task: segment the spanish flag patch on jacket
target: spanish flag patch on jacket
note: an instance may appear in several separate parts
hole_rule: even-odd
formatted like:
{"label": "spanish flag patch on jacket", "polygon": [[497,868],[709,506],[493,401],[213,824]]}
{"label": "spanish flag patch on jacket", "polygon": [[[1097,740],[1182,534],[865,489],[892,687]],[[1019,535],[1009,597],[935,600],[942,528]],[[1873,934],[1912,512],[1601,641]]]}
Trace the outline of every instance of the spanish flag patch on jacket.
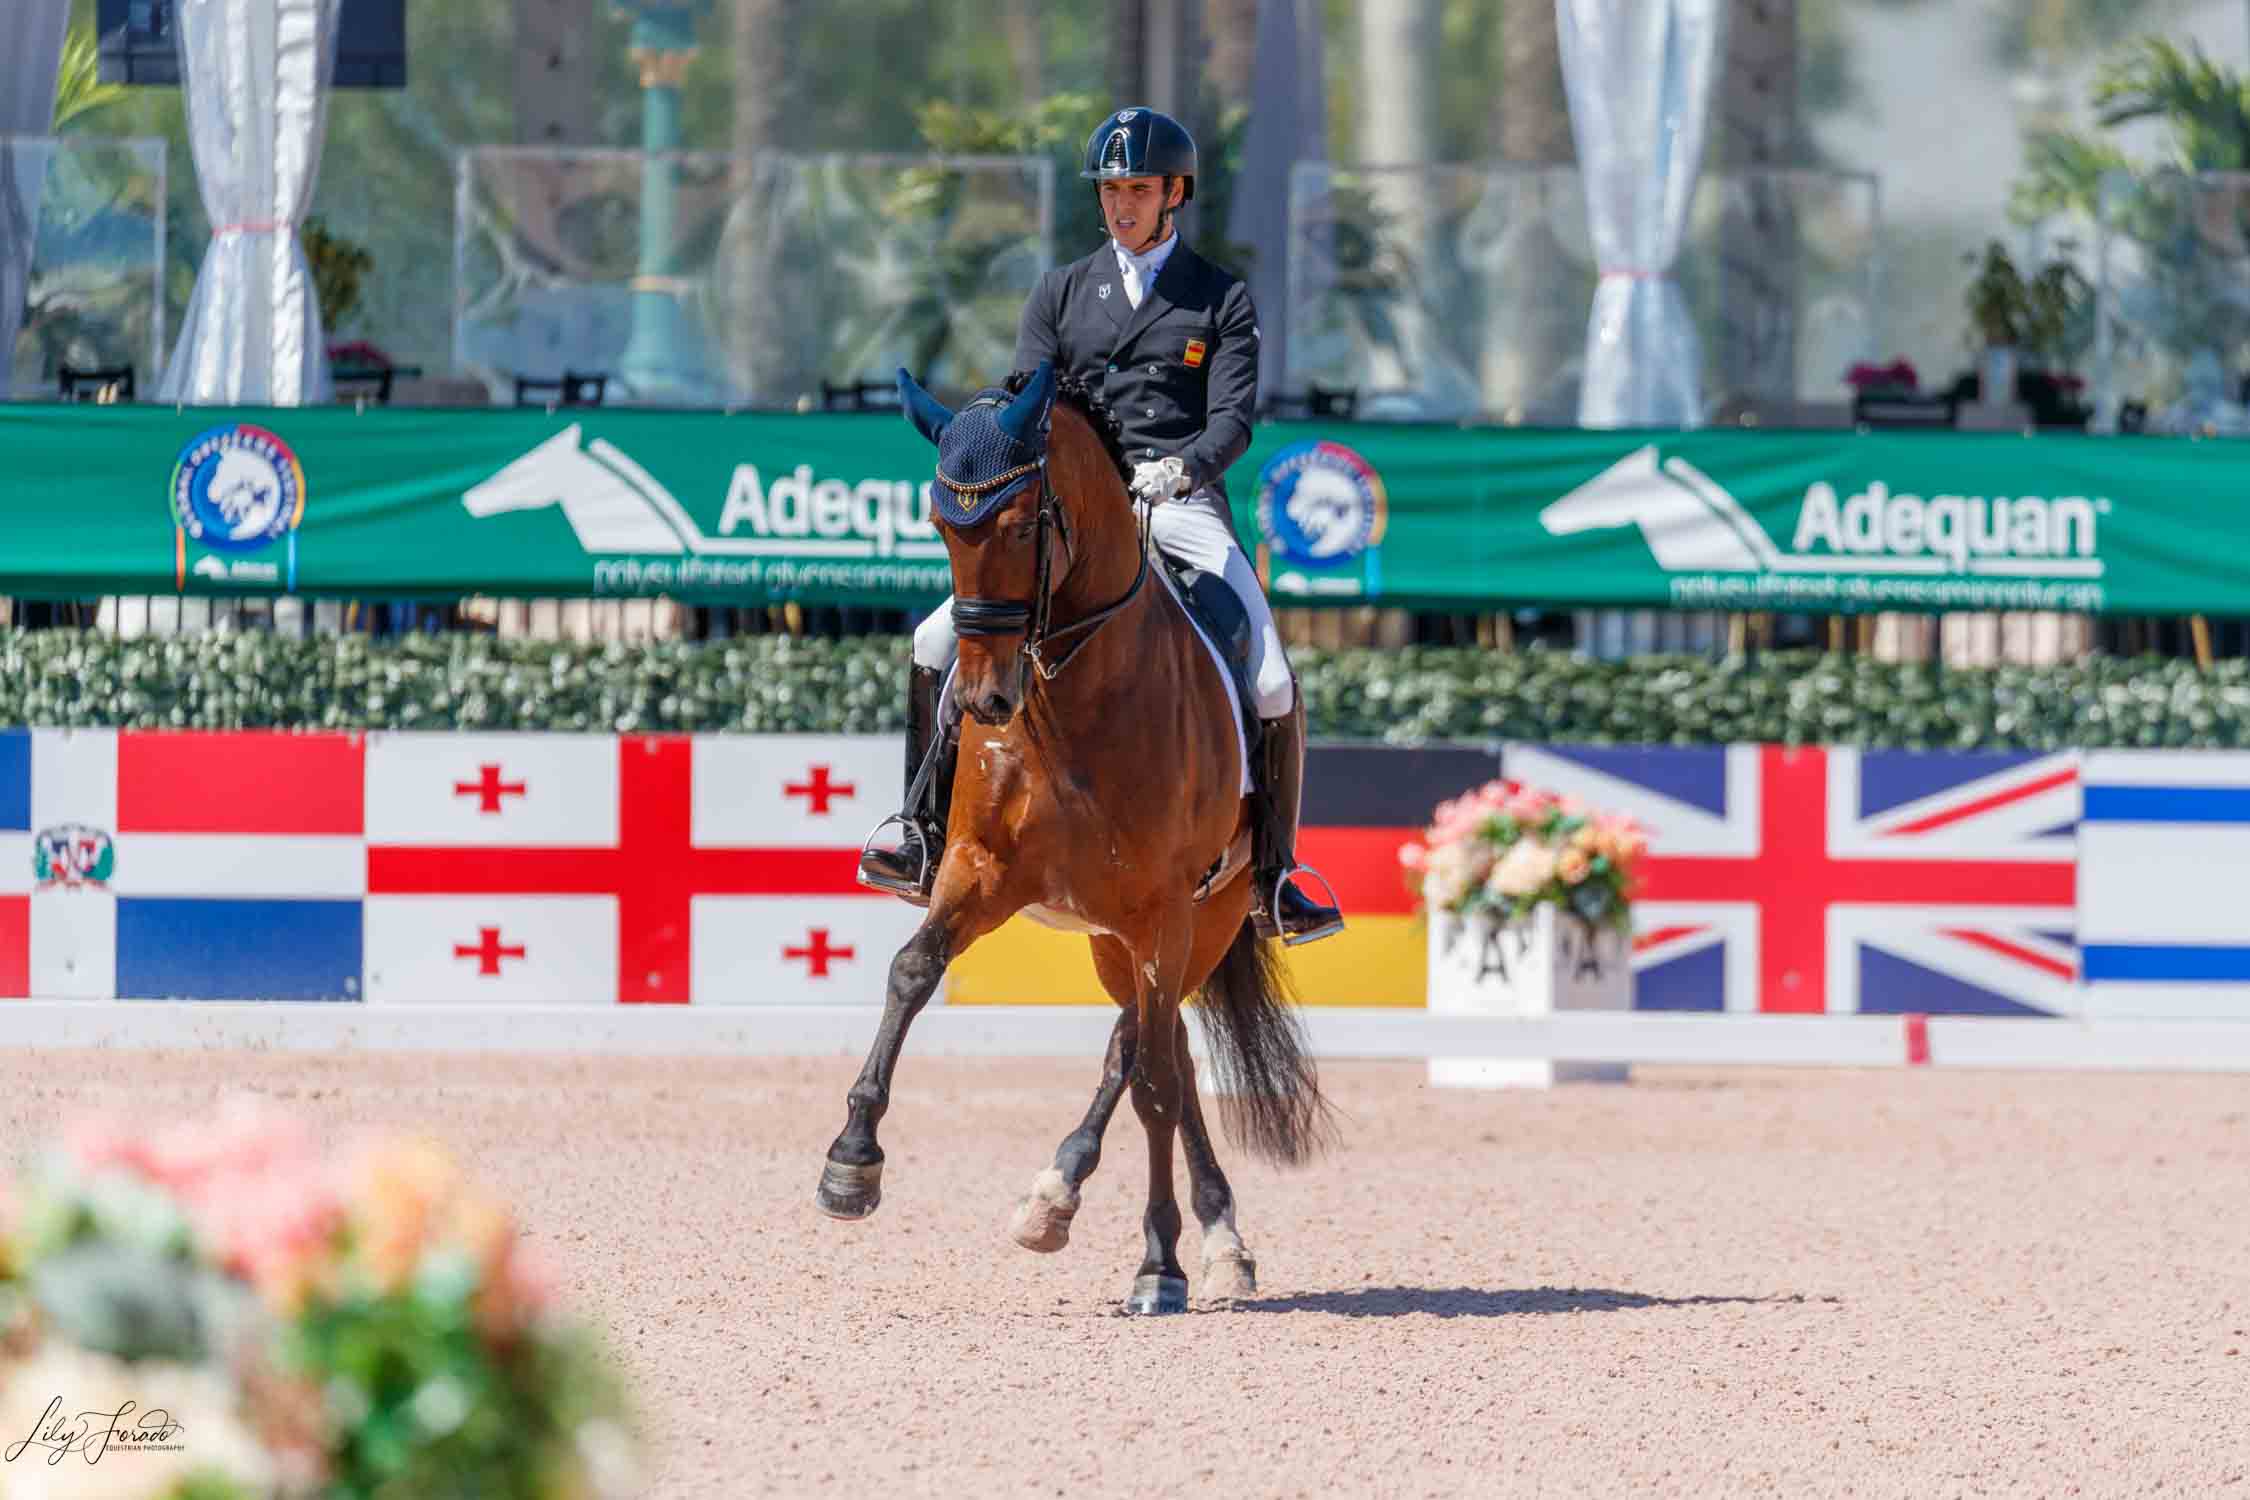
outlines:
{"label": "spanish flag patch on jacket", "polygon": [[1191,339],[1186,343],[1184,356],[1185,362],[1191,368],[1201,367],[1208,349],[1205,341],[1198,339]]}

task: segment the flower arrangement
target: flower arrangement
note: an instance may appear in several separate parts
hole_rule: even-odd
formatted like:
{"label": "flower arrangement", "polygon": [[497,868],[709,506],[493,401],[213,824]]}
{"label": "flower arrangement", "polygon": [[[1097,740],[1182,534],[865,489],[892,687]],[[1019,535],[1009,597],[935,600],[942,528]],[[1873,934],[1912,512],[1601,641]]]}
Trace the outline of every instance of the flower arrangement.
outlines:
{"label": "flower arrangement", "polygon": [[545,1276],[500,1205],[468,1183],[443,1149],[422,1140],[381,1140],[325,1157],[295,1120],[254,1101],[234,1100],[214,1117],[142,1133],[97,1120],[79,1125],[27,1169],[0,1203],[0,1445],[0,1493],[205,1500],[379,1495],[597,1498],[633,1492],[633,1456],[622,1395],[591,1335],[556,1313]]}
{"label": "flower arrangement", "polygon": [[1648,847],[1647,832],[1630,817],[1594,812],[1576,798],[1497,779],[1440,805],[1423,836],[1400,847],[1400,862],[1428,908],[1466,916],[1482,914],[1498,924],[1526,917],[1541,903],[1552,903],[1590,924],[1629,932],[1631,900],[1638,866]]}

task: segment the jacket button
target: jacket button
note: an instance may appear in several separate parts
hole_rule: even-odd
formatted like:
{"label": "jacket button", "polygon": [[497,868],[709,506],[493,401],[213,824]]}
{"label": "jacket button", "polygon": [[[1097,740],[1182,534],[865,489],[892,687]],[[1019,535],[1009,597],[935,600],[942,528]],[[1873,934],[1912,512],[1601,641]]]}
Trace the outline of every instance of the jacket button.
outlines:
{"label": "jacket button", "polygon": [[1148,368],[1148,372],[1152,375],[1158,375],[1162,373],[1160,364],[1151,364]]}
{"label": "jacket button", "polygon": [[1144,408],[1144,415],[1152,419],[1156,414],[1154,407]]}

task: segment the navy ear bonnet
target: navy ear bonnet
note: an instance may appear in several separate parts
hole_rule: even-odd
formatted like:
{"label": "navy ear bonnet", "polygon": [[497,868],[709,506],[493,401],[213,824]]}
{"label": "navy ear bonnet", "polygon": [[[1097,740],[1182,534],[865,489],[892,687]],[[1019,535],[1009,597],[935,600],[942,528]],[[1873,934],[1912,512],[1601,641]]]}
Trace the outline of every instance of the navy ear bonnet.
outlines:
{"label": "navy ear bonnet", "polygon": [[933,489],[933,506],[939,518],[956,527],[972,527],[989,516],[1025,485],[1036,481],[1046,445],[1054,384],[1051,368],[1044,363],[1017,396],[997,387],[981,391],[957,414],[949,413],[901,370],[899,377],[902,401],[911,422],[938,447],[937,483]]}

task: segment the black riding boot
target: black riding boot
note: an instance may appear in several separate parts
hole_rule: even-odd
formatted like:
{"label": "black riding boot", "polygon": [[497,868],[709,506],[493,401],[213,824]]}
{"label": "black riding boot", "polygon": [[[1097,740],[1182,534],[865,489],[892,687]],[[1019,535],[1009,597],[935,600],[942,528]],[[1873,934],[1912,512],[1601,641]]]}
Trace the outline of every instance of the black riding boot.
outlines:
{"label": "black riding boot", "polygon": [[1306,714],[1301,690],[1293,678],[1294,707],[1282,718],[1262,721],[1263,733],[1255,808],[1255,901],[1252,915],[1260,938],[1280,937],[1290,946],[1312,941],[1342,931],[1345,922],[1338,908],[1311,900],[1289,878],[1300,870],[1294,851],[1301,809]]}
{"label": "black riding boot", "polygon": [[949,736],[917,797],[916,782],[933,740],[942,733],[940,709],[943,672],[913,665],[909,672],[905,778],[907,795],[901,812],[876,829],[899,823],[904,835],[897,850],[864,848],[857,876],[861,884],[894,894],[918,906],[928,906],[945,843],[944,817],[950,802],[955,751]]}

